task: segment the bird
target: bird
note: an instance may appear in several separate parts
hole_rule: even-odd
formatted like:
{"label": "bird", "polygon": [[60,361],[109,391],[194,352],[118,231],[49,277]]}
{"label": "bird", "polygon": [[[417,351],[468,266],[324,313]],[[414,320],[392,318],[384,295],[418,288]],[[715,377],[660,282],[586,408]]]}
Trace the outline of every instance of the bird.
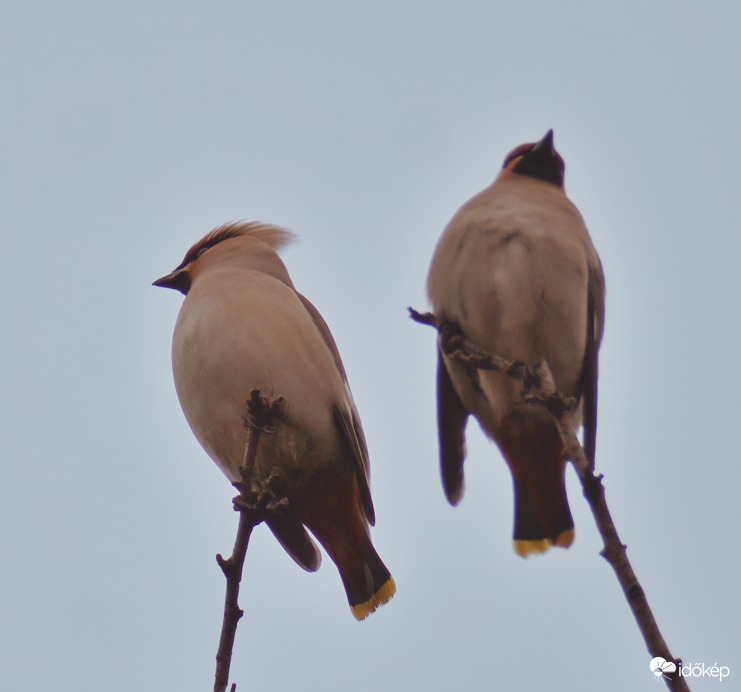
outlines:
{"label": "bird", "polygon": [[241,221],[221,225],[194,244],[174,271],[153,282],[155,286],[176,289],[185,295],[173,332],[172,363],[176,391],[185,417],[200,444],[233,484],[238,482],[248,434],[243,422],[245,403],[255,388],[267,399],[283,398],[274,434],[260,436],[254,472],[262,481],[276,470],[288,504],[279,514],[269,514],[265,522],[285,550],[304,569],[315,572],[320,566],[322,555],[306,529],[315,536],[337,566],[353,616],[361,621],[394,596],[396,583],[371,542],[369,526],[375,523],[366,439],[338,349],[325,321],[311,302],[297,291],[278,252],[295,238],[291,232],[269,224]]}
{"label": "bird", "polygon": [[[446,226],[433,253],[427,279],[428,297],[437,320],[464,336],[473,346],[512,361],[535,362],[545,358],[560,394],[577,399],[568,423],[576,433],[582,425],[585,456],[594,464],[597,420],[598,350],[602,341],[605,315],[605,280],[601,262],[581,215],[564,191],[565,162],[555,148],[551,129],[539,142],[522,144],[509,153],[493,183],[463,205]],[[450,505],[458,505],[464,493],[465,428],[472,414],[488,438],[496,443],[512,474],[514,493],[513,550],[522,557],[542,553],[554,546],[568,548],[574,541],[574,525],[565,488],[565,463],[560,435],[550,414],[539,406],[519,406],[523,384],[499,372],[469,369],[441,350],[442,331],[438,343],[437,386],[437,414],[440,467],[444,491]]]}

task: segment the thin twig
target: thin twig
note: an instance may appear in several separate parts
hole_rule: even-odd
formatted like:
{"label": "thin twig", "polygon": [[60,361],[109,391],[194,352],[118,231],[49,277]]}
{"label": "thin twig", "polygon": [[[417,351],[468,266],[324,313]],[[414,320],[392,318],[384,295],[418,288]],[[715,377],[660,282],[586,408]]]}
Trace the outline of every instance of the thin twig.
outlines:
{"label": "thin twig", "polygon": [[[256,388],[252,393],[246,405],[247,411],[244,421],[248,434],[244,457],[240,470],[241,482],[233,483],[241,493],[233,500],[235,508],[241,513],[232,555],[226,560],[218,553],[216,559],[226,578],[226,591],[221,635],[217,653],[214,692],[226,692],[233,648],[238,622],[244,613],[238,605],[239,591],[245,557],[251,533],[254,527],[266,518],[267,514],[288,502],[273,496],[270,488],[274,475],[270,475],[265,481],[257,486],[254,470],[259,441],[262,433],[271,434],[275,432],[274,421],[282,400],[281,396],[269,403]],[[231,685],[231,692],[236,692],[236,682]]]}
{"label": "thin twig", "polygon": [[564,459],[572,461],[581,482],[584,495],[588,502],[604,544],[601,554],[614,570],[651,656],[660,657],[677,664],[677,672],[663,674],[668,687],[673,692],[690,692],[686,682],[680,674],[682,662],[672,656],[656,622],[645,595],[627,556],[627,549],[620,539],[606,502],[602,475],[595,475],[593,468],[576,436],[568,417],[576,403],[573,399],[562,396],[557,390],[550,370],[544,359],[531,365],[520,362],[511,362],[498,356],[480,350],[467,340],[456,326],[440,320],[432,313],[420,313],[409,307],[410,317],[419,323],[435,327],[440,334],[440,348],[447,355],[474,369],[495,370],[523,381],[523,403],[543,406],[552,414],[562,440]]}

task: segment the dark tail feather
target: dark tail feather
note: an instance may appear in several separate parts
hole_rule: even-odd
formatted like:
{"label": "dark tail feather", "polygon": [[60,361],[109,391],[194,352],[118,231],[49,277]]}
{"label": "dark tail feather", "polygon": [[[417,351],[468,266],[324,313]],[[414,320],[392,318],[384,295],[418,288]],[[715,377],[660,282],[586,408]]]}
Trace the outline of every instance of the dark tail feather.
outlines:
{"label": "dark tail feather", "polygon": [[[349,526],[354,523],[351,519],[348,523],[338,522],[329,533],[321,530],[327,527],[317,523],[310,524],[310,528],[322,544],[337,567],[354,617],[358,620],[362,620],[391,599],[396,591],[395,583],[389,571],[376,552],[364,525],[358,522],[356,526]],[[335,530],[339,526],[343,527],[342,533]]]}
{"label": "dark tail feather", "polygon": [[524,483],[515,481],[515,514],[513,538],[515,552],[522,557],[544,552],[554,545],[566,548],[573,544],[574,534],[574,525],[565,495],[565,490],[561,501],[554,503],[549,501],[548,505],[557,505],[548,511],[549,531],[545,529],[541,518],[541,514],[528,488]]}
{"label": "dark tail feather", "polygon": [[373,547],[368,530],[368,525],[361,508],[361,501],[356,474],[349,466],[344,473],[331,472],[315,476],[311,491],[294,503],[297,515],[324,547],[339,571],[352,612],[356,619],[361,620],[392,598],[396,589],[393,579]]}
{"label": "dark tail feather", "polygon": [[515,515],[513,537],[515,541],[537,541],[545,538],[546,534],[539,516],[537,508],[529,491],[524,483],[515,481],[514,486],[515,497],[514,508]]}
{"label": "dark tail feather", "polygon": [[557,430],[553,424],[523,417],[521,413],[514,413],[503,427],[498,442],[513,475],[515,497],[514,550],[523,557],[548,550],[553,545],[566,548],[573,544],[574,526],[565,489],[565,462],[562,456],[563,444]]}
{"label": "dark tail feather", "polygon": [[396,587],[393,578],[373,547],[369,539],[367,539],[365,554],[365,559],[360,569],[354,569],[348,572],[338,565],[349,603],[354,617],[359,621],[364,619],[382,605],[389,601],[395,593]]}

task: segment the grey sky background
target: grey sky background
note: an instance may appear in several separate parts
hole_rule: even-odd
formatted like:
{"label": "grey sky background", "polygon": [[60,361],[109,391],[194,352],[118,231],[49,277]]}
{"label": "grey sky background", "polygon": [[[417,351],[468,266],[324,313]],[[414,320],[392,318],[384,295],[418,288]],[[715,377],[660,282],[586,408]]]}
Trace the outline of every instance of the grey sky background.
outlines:
{"label": "grey sky background", "polygon": [[[255,530],[247,558],[232,676],[240,690],[659,690],[648,669],[650,659],[610,567],[599,556],[600,540],[572,469],[567,482],[578,533],[573,548],[522,561],[511,548],[512,494],[509,472],[495,448],[470,424],[465,498],[456,510],[446,504],[438,478],[434,402],[435,335],[407,318],[406,306],[427,307],[423,283],[439,233],[459,206],[494,178],[507,152],[551,128],[566,163],[566,191],[584,215],[608,277],[607,323],[601,363],[598,469],[605,475],[608,503],[669,645],[684,661],[730,666],[729,690],[741,674],[739,619],[739,283],[741,53],[737,2],[623,2],[619,6],[590,2],[160,2],[96,3],[75,1],[6,4],[0,12],[0,129],[2,238],[0,452],[0,679],[7,690],[210,690],[225,584],[213,555],[231,550],[237,519],[231,508],[232,488],[194,440],[177,403],[170,367],[170,340],[181,297],[149,285],[177,265],[188,247],[214,226],[233,219],[265,220],[292,229],[301,239],[282,255],[296,284],[322,311],[339,345],[369,441],[377,522],[372,539],[398,584],[396,599],[363,623],[354,622],[332,561],[312,576],[298,569],[263,526]],[[715,689],[717,679],[692,680],[692,690]]]}

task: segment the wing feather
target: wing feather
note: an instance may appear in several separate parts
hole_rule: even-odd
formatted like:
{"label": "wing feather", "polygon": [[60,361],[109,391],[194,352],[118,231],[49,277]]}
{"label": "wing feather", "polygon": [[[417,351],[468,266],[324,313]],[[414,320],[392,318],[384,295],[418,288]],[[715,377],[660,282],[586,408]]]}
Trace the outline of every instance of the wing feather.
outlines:
{"label": "wing feather", "polygon": [[583,413],[584,447],[587,458],[593,466],[595,462],[597,426],[598,392],[598,352],[602,337],[604,325],[605,301],[605,291],[604,276],[600,265],[597,271],[590,272],[587,308],[587,334],[582,377]]}
{"label": "wing feather", "polygon": [[454,388],[441,352],[438,348],[437,391],[437,409],[441,475],[444,489],[447,498],[451,505],[457,505],[462,497],[464,489],[464,480],[463,465],[466,457],[465,434],[465,429],[469,413],[462,404]]}
{"label": "wing feather", "polygon": [[311,316],[333,357],[338,370],[346,386],[347,390],[349,407],[335,405],[334,414],[339,430],[349,449],[349,455],[353,463],[360,493],[361,505],[367,520],[373,526],[375,522],[375,514],[370,492],[370,472],[369,459],[365,437],[359,415],[352,398],[345,369],[341,359],[339,351],[327,324],[315,306],[303,294],[297,293],[304,307]]}

